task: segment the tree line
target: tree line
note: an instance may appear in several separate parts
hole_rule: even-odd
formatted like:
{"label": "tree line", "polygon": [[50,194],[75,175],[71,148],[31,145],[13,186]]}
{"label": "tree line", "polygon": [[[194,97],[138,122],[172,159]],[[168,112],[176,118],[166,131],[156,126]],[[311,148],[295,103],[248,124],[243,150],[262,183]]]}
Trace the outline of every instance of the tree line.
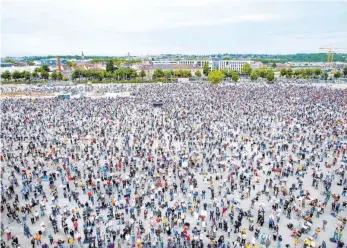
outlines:
{"label": "tree line", "polygon": [[[224,70],[216,70],[210,71],[209,65],[205,64],[204,69],[204,75],[208,76],[209,81],[214,84],[217,84],[221,82],[226,79],[226,80],[230,79],[235,82],[235,83],[239,81],[240,77],[240,73],[236,71],[223,69]],[[248,76],[249,76],[252,81],[258,80],[259,78],[263,78],[268,80],[268,82],[272,82],[275,78],[275,74],[273,70],[271,69],[264,69],[266,68],[258,69],[252,69],[250,64],[247,63],[243,65],[241,70],[241,74]]]}
{"label": "tree line", "polygon": [[[129,68],[119,68],[115,70],[107,70],[107,67],[106,70],[75,70],[73,71],[71,76],[72,80],[95,80],[102,81],[103,79],[107,79],[112,80],[110,79],[123,80],[129,80],[137,78],[139,76],[137,73],[135,69]],[[141,71],[140,76],[144,77],[143,73]]]}
{"label": "tree line", "polygon": [[[311,68],[294,70],[294,72],[291,68],[287,69],[283,68],[280,72],[280,76],[282,77],[291,78],[296,78],[307,79],[311,78],[320,79],[324,79],[324,80],[328,79],[329,75],[327,72],[323,72],[322,69],[318,68],[314,69]],[[340,71],[335,71],[333,75],[336,79],[341,77],[343,73],[345,75],[347,75],[347,67],[345,67],[342,74]]]}
{"label": "tree line", "polygon": [[[175,70],[169,70],[155,69],[155,70],[152,77],[154,78],[152,79],[165,78],[170,78],[174,77],[175,78],[179,77],[188,78],[192,77],[192,72],[189,70],[182,70],[182,69],[174,71]],[[195,72],[195,76],[200,77],[201,77],[201,73],[199,70]]]}
{"label": "tree line", "polygon": [[21,71],[15,70],[12,74],[11,72],[7,70],[2,73],[1,76],[2,79],[8,81],[12,80],[17,81],[26,80],[24,81],[29,81],[46,80],[50,79],[55,80],[63,80],[64,78],[63,74],[60,72],[54,72],[50,73],[49,66],[45,65],[38,68],[35,68],[34,72],[26,71],[25,70],[20,72]]}

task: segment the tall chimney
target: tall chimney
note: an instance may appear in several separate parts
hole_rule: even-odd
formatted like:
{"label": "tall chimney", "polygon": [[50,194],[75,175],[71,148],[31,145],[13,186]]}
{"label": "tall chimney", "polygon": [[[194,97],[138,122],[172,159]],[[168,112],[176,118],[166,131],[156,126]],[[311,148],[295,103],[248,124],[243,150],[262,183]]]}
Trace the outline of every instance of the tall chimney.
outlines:
{"label": "tall chimney", "polygon": [[58,71],[61,72],[62,71],[61,68],[60,58],[58,56],[57,61],[58,67]]}

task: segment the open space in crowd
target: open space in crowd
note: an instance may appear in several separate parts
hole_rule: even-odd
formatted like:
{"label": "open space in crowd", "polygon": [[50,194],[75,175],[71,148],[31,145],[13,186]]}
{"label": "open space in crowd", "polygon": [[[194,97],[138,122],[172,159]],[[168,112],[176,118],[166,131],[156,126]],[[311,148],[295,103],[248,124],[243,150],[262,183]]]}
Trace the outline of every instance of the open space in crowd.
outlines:
{"label": "open space in crowd", "polygon": [[23,87],[1,86],[1,94],[12,92],[69,93],[73,96],[85,92],[108,93],[131,92],[129,97],[82,97],[63,99],[56,97],[1,97],[1,189],[1,248],[96,247],[110,248],[121,247],[153,248],[168,247],[260,248],[303,247],[346,248],[347,189],[347,90],[339,87],[316,86],[293,79],[282,84],[226,83],[215,85],[206,82],[194,83],[179,83],[41,87],[27,85]]}

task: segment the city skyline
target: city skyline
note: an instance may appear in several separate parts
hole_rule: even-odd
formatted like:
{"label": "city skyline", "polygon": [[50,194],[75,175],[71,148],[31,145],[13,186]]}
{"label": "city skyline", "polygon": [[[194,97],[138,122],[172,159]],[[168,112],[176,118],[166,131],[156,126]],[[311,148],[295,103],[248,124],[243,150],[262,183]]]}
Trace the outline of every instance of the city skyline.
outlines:
{"label": "city skyline", "polygon": [[347,1],[333,2],[309,1],[304,2],[294,1],[248,1],[244,2],[221,0],[182,0],[163,2],[156,0],[141,1],[137,0],[121,2],[101,1],[85,1],[77,0],[73,1],[29,0],[3,0],[1,11],[1,56],[68,55],[78,54],[83,50],[86,55],[93,55],[100,56],[104,55],[125,56],[129,51],[132,55],[185,54],[216,54],[220,53],[247,54],[275,54],[318,53],[320,47],[333,46],[347,48],[347,29],[344,24],[347,23]]}

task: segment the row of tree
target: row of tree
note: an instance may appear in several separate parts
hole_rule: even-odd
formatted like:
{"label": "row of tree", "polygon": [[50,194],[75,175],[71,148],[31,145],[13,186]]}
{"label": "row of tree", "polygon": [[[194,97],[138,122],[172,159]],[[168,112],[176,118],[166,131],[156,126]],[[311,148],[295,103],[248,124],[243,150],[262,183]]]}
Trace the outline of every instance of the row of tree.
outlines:
{"label": "row of tree", "polygon": [[[109,70],[101,71],[103,70],[77,70],[73,71],[72,75],[72,79],[75,80],[79,79],[80,80],[101,80],[105,79],[126,80],[130,80],[135,79],[139,77],[143,78],[146,77],[146,73],[143,69],[139,72],[141,73],[137,73],[135,69],[129,68],[119,68],[113,71]],[[175,77],[192,77],[191,71],[187,70],[178,70],[176,71],[172,70],[168,70],[156,69],[152,75],[153,79],[170,78]],[[194,76],[201,77],[201,72],[197,70]]]}
{"label": "row of tree", "polygon": [[213,70],[208,74],[208,78],[210,82],[214,84],[218,84],[219,83],[225,79],[230,79],[235,82],[239,81],[240,77],[240,75],[237,71],[231,70]]}
{"label": "row of tree", "polygon": [[17,70],[12,73],[7,70],[1,74],[1,78],[8,81],[13,80],[17,81],[22,80],[30,81],[35,80],[46,80],[50,78],[50,79],[55,80],[63,80],[64,78],[63,74],[60,72],[52,72],[50,75],[48,71],[43,70],[40,72],[35,71],[31,73],[30,71],[23,71],[21,72]]}
{"label": "row of tree", "polygon": [[[189,70],[181,70],[181,69],[176,71],[172,70],[168,70],[156,69],[155,70],[153,74],[153,79],[163,78],[167,78],[178,77],[188,78],[192,77],[192,72]],[[201,73],[198,69],[195,73],[195,76],[200,77],[201,77]]]}
{"label": "row of tree", "polygon": [[[210,82],[214,84],[218,84],[219,83],[225,79],[230,79],[235,82],[239,81],[240,77],[240,75],[237,71],[231,70],[213,70],[208,74],[208,78]],[[247,74],[249,75],[251,80],[254,81],[260,79],[258,78],[263,78],[269,80],[267,81],[271,82],[275,79],[275,74],[273,70],[269,69],[257,69],[253,70],[249,68],[248,69],[247,63],[242,70],[241,74]]]}
{"label": "row of tree", "polygon": [[[77,79],[82,80],[97,80],[102,81],[105,77],[105,79],[128,80],[134,79],[138,77],[139,76],[136,71],[135,69],[129,68],[119,68],[113,71],[101,70],[74,70],[72,74],[72,79],[75,80]],[[140,77],[145,77],[146,75],[144,71],[140,71]]]}
{"label": "row of tree", "polygon": [[[281,77],[292,78],[301,78],[305,79],[310,78],[314,78],[318,79],[319,78],[327,80],[329,75],[327,72],[323,72],[322,69],[318,68],[314,69],[309,68],[305,69],[300,69],[293,71],[291,68],[287,69],[283,68],[282,70],[281,68],[280,75]],[[337,71],[333,74],[334,76],[334,78],[340,78],[342,75],[343,74],[339,71]],[[344,71],[347,75],[347,67],[345,67]]]}

